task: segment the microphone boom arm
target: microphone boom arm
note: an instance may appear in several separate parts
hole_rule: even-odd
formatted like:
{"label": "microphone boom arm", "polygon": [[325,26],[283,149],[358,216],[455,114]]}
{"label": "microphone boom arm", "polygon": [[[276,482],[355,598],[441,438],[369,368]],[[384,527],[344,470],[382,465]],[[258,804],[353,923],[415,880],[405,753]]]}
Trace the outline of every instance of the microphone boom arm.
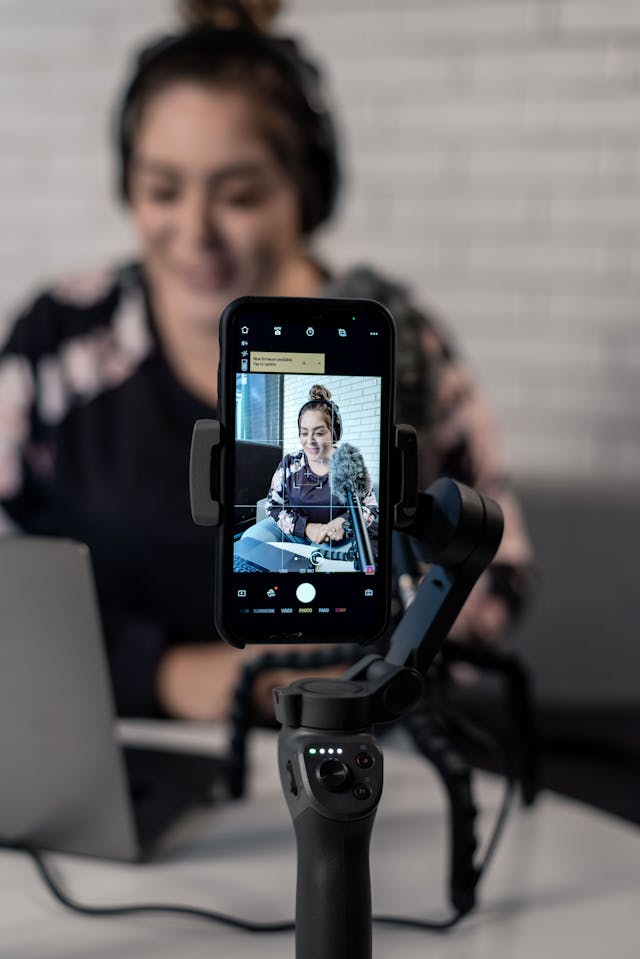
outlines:
{"label": "microphone boom arm", "polygon": [[359,565],[362,572],[366,572],[369,567],[374,568],[374,557],[368,530],[365,522],[359,495],[350,484],[347,490],[347,501],[351,517],[358,556]]}

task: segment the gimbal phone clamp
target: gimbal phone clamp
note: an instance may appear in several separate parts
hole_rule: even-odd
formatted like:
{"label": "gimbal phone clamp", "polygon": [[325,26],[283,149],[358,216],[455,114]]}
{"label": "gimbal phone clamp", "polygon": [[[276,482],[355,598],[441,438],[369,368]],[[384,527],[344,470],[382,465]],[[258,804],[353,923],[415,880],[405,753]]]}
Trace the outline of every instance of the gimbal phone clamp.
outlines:
{"label": "gimbal phone clamp", "polygon": [[[274,691],[276,716],[282,726],[278,746],[279,773],[297,839],[296,959],[371,959],[372,944],[369,842],[383,786],[383,756],[373,732],[374,726],[395,721],[410,712],[421,696],[424,677],[477,579],[495,555],[502,536],[503,518],[498,504],[450,478],[436,480],[425,493],[417,493],[417,445],[412,427],[395,427],[394,500],[394,526],[419,540],[423,554],[432,566],[394,632],[386,656],[367,655],[338,679],[303,679]],[[211,526],[218,522],[218,505],[212,497],[215,447],[220,441],[219,425],[210,421],[199,421],[194,430],[190,471],[192,511],[196,522]]]}

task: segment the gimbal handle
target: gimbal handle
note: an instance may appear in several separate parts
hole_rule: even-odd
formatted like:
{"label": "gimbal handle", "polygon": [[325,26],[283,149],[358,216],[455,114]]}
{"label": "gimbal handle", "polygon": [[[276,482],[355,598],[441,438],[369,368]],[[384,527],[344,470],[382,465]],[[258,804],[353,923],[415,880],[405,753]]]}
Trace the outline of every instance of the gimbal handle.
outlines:
{"label": "gimbal handle", "polygon": [[[382,790],[382,752],[371,734],[283,727],[279,737],[278,760],[283,789],[292,819],[297,842],[296,958],[303,959],[370,959],[372,946],[369,846],[376,812]],[[308,680],[313,685],[328,681]]]}

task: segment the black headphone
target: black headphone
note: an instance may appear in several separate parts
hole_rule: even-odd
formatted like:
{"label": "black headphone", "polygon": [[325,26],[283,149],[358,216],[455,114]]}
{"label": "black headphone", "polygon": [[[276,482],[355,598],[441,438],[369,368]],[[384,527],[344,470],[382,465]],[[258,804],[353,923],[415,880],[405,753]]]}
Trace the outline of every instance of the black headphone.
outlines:
{"label": "black headphone", "polygon": [[340,179],[335,128],[323,95],[320,71],[299,53],[294,41],[272,37],[245,29],[220,29],[208,26],[201,26],[177,35],[167,36],[145,48],[138,55],[135,70],[123,96],[117,116],[116,135],[119,161],[118,180],[119,193],[123,201],[128,201],[128,172],[131,158],[133,134],[130,121],[130,107],[149,68],[167,57],[184,52],[204,53],[213,57],[218,53],[255,54],[273,63],[299,94],[303,121],[308,125],[308,146],[305,163],[310,169],[318,188],[315,204],[302,198],[302,228],[306,234],[330,217],[334,208]]}

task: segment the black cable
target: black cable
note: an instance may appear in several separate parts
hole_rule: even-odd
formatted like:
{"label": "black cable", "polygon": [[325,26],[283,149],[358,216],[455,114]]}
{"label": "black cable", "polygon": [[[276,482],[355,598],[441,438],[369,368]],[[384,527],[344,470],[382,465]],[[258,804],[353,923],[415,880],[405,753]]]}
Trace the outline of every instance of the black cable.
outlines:
{"label": "black cable", "polygon": [[486,845],[484,854],[480,863],[476,868],[476,876],[475,885],[479,883],[492,858],[505,825],[508,812],[515,794],[516,778],[512,758],[507,750],[497,738],[453,708],[443,695],[441,685],[432,682],[431,687],[435,694],[432,704],[439,710],[442,720],[470,742],[481,746],[497,757],[503,768],[505,779],[505,788],[494,826]]}
{"label": "black cable", "polygon": [[455,912],[467,913],[475,906],[475,890],[477,878],[475,855],[477,849],[476,828],[477,809],[473,795],[471,769],[451,743],[446,728],[435,715],[429,700],[425,695],[420,705],[404,718],[403,724],[421,755],[432,765],[439,775],[448,797],[448,824],[449,828],[448,865],[449,900]]}
{"label": "black cable", "polygon": [[8,848],[23,852],[30,856],[46,885],[56,900],[69,909],[89,917],[97,917],[161,913],[184,915],[213,921],[253,933],[265,933],[293,931],[296,926],[292,920],[268,923],[256,922],[201,908],[168,904],[147,904],[121,905],[106,907],[88,906],[77,902],[67,895],[61,888],[50,872],[39,850],[26,845],[15,845]]}
{"label": "black cable", "polygon": [[[478,885],[492,858],[503,831],[515,792],[515,780],[508,774],[505,778],[505,787],[499,809],[480,864],[475,869],[475,877],[469,891],[473,890]],[[465,908],[457,910],[448,919],[440,920],[423,920],[410,917],[380,916],[374,917],[374,921],[392,925],[400,925],[413,928],[444,932],[454,927],[470,910]],[[492,740],[497,752],[506,758],[506,754],[492,737],[482,735],[485,741]],[[485,733],[478,729],[478,733]]]}
{"label": "black cable", "polygon": [[[505,787],[494,825],[486,845],[484,854],[480,863],[474,870],[474,878],[467,892],[472,892],[479,883],[489,864],[494,853],[505,826],[508,814],[515,792],[515,781],[507,777],[505,781]],[[467,908],[456,911],[451,917],[440,921],[434,920],[424,920],[408,917],[382,916],[375,916],[374,921],[382,923],[442,932],[447,931],[457,924],[470,910]]]}
{"label": "black cable", "polygon": [[[295,922],[291,920],[261,923],[202,908],[169,904],[140,904],[100,907],[81,904],[66,894],[52,875],[39,850],[27,845],[16,844],[3,847],[26,853],[32,860],[45,884],[55,899],[68,909],[88,917],[109,917],[148,914],[172,914],[193,917],[215,922],[253,933],[266,933],[289,932],[295,930]],[[373,915],[373,922],[435,932],[445,932],[454,927],[465,915],[466,911],[457,911],[444,920],[424,920],[419,918],[382,915]],[[477,871],[477,882],[483,873],[494,850],[505,823],[506,816],[513,793],[513,784],[508,781],[499,813],[482,862]]]}
{"label": "black cable", "polygon": [[[39,850],[26,845],[13,845],[3,847],[27,854],[32,860],[45,884],[55,899],[66,908],[87,917],[110,917],[145,914],[174,914],[198,918],[219,923],[252,933],[267,933],[290,932],[295,930],[295,922],[290,920],[268,923],[263,923],[246,920],[215,911],[202,908],[167,904],[148,904],[120,905],[104,907],[84,905],[69,897],[62,889],[51,873]],[[422,920],[417,918],[386,916],[373,916],[373,922],[419,928],[431,931],[446,931],[454,925],[462,918],[462,914],[457,913],[448,919],[438,921]]]}
{"label": "black cable", "polygon": [[441,920],[422,920],[417,918],[388,916],[384,915],[380,916],[374,916],[372,921],[382,924],[392,925],[420,929],[427,931],[440,932],[447,932],[456,925],[464,917],[465,913],[461,912],[456,912],[450,918]]}
{"label": "black cable", "polygon": [[[257,922],[202,908],[169,904],[140,904],[100,907],[81,904],[67,895],[53,877],[39,850],[27,845],[15,844],[5,848],[23,852],[31,858],[45,884],[55,899],[68,909],[88,917],[108,917],[147,914],[175,914],[212,921],[251,933],[273,933],[294,931],[295,923],[291,920],[272,922]],[[292,658],[298,668],[325,666],[336,659],[337,649],[329,651],[317,650],[307,655],[268,654],[260,658],[247,669],[237,699],[238,712],[244,715],[237,727],[238,741],[236,745],[239,761],[243,766],[246,734],[248,695],[257,675],[264,669],[291,666]],[[474,888],[483,875],[494,852],[503,829],[514,790],[514,782],[508,757],[494,738],[458,714],[453,724],[469,738],[490,747],[492,752],[501,754],[507,773],[505,793],[481,863],[475,871]],[[373,922],[435,932],[446,932],[455,926],[469,910],[463,909],[442,920],[430,920],[411,917],[376,915],[372,917]],[[449,723],[454,720],[449,703],[446,707],[439,696],[439,707]],[[342,647],[342,662],[351,658],[353,647]]]}
{"label": "black cable", "polygon": [[477,873],[476,884],[478,883],[485,872],[493,856],[499,840],[504,828],[509,810],[515,794],[515,782],[507,778],[504,793],[492,832],[487,843],[483,857],[480,864],[477,868]]}
{"label": "black cable", "polygon": [[475,643],[460,644],[447,639],[441,649],[442,662],[447,665],[458,662],[467,663],[496,676],[502,681],[503,691],[509,711],[511,735],[509,739],[509,754],[514,756],[518,766],[517,773],[523,801],[526,806],[532,805],[539,789],[539,745],[531,678],[526,667],[511,650]]}

